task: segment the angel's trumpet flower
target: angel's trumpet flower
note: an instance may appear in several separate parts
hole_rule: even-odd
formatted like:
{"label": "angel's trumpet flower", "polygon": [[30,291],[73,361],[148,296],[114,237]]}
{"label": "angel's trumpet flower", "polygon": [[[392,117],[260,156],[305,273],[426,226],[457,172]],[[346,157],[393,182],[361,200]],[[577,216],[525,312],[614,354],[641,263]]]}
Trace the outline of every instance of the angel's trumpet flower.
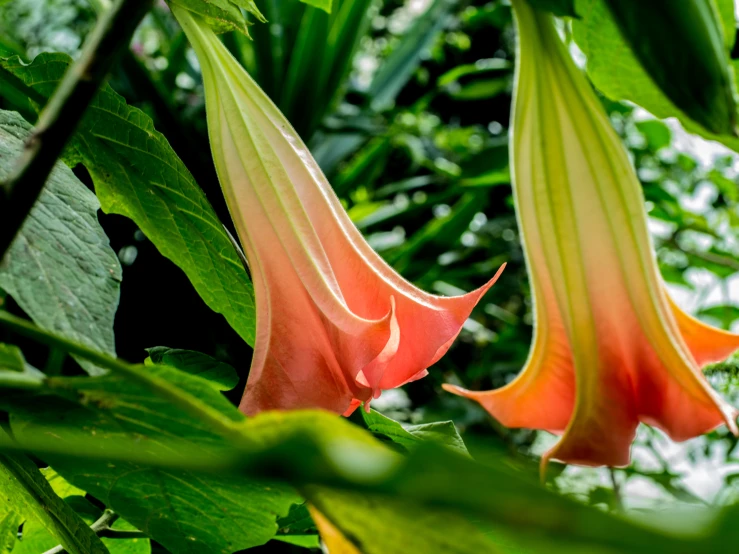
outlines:
{"label": "angel's trumpet flower", "polygon": [[214,33],[195,15],[173,4],[172,9],[186,33],[199,59],[204,80],[208,128],[214,161],[234,224],[245,250],[255,288],[257,314],[256,344],[250,373],[240,408],[249,415],[268,409],[321,408],[345,414],[384,391],[425,376],[426,368],[444,356],[473,308],[498,275],[480,289],[459,297],[447,298],[427,294],[410,284],[383,262],[355,228],[310,153],[288,121],[225,48]]}
{"label": "angel's trumpet flower", "polygon": [[629,463],[630,447],[639,421],[655,426],[678,442],[701,434],[725,423],[735,432],[735,411],[714,392],[699,370],[702,365],[725,358],[739,346],[739,336],[709,327],[681,311],[668,297],[653,256],[641,187],[624,148],[582,72],[575,66],[556,31],[551,16],[533,10],[525,0],[513,0],[519,38],[513,113],[511,161],[516,208],[533,293],[535,325],[533,342],[526,365],[519,376],[509,384],[493,391],[473,392],[447,385],[446,390],[475,400],[504,425],[547,430],[563,436],[543,458],[543,467],[550,458],[574,464],[619,466]]}

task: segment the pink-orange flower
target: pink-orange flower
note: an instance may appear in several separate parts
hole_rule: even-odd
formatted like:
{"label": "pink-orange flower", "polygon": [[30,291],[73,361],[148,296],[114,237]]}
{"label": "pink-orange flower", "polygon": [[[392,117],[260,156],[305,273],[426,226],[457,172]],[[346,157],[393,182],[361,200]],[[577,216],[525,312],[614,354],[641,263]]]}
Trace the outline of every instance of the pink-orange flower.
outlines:
{"label": "pink-orange flower", "polygon": [[268,409],[322,408],[339,413],[351,413],[359,404],[378,397],[382,390],[397,387],[426,375],[426,369],[444,355],[479,299],[498,276],[474,292],[455,298],[438,297],[419,290],[393,271],[369,246],[351,222],[311,154],[283,115],[237,62],[200,18],[175,5],[171,6],[196,51],[203,73],[209,134],[216,168],[235,226],[247,256],[255,288],[257,315],[255,352],[241,409],[249,415]]}
{"label": "pink-orange flower", "polygon": [[525,0],[513,0],[519,35],[515,104],[513,110],[511,162],[516,206],[534,298],[535,335],[526,366],[515,380],[503,388],[485,392],[473,392],[447,385],[447,390],[474,399],[506,426],[542,429],[563,435],[560,440],[544,457],[578,464],[619,466],[629,463],[630,447],[639,421],[656,426],[678,441],[697,436],[725,423],[734,431],[736,411],[713,391],[699,370],[702,365],[725,358],[739,346],[739,336],[709,327],[684,313],[668,297],[652,253],[642,190],[625,150],[582,72],[573,64],[548,15],[533,10]]}

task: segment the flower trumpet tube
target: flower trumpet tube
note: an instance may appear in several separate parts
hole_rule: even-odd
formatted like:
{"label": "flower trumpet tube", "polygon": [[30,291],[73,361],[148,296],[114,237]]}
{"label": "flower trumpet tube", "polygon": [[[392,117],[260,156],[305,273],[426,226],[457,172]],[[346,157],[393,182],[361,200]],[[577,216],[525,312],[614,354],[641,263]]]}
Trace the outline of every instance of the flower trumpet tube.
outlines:
{"label": "flower trumpet tube", "polygon": [[549,459],[592,466],[629,464],[631,446],[639,421],[655,426],[678,442],[699,435],[725,423],[735,432],[735,410],[714,392],[700,371],[702,365],[725,358],[739,346],[739,336],[709,327],[682,312],[668,297],[653,256],[642,189],[623,146],[583,73],[575,66],[556,31],[551,16],[533,10],[525,0],[513,0],[519,38],[513,113],[511,162],[517,217],[523,240],[534,303],[534,339],[525,367],[515,380],[499,389],[477,393],[445,384],[446,390],[475,400],[504,425],[548,430],[563,436],[543,458],[543,468]]}
{"label": "flower trumpet tube", "polygon": [[199,17],[173,4],[172,9],[186,33],[199,59],[204,80],[208,129],[215,166],[233,220],[247,257],[255,289],[257,315],[256,344],[250,373],[240,408],[249,415],[268,409],[320,408],[348,415],[363,401],[366,407],[384,391],[425,376],[427,368],[444,355],[477,302],[498,277],[467,295],[451,298],[435,296],[419,290],[391,269],[371,248],[351,222],[311,154],[286,119]]}

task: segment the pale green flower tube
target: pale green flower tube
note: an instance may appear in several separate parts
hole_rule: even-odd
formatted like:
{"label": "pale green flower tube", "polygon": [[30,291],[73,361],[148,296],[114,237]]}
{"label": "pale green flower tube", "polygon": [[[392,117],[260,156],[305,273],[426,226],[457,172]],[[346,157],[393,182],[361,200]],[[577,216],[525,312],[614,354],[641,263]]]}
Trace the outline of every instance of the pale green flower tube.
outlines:
{"label": "pale green flower tube", "polygon": [[653,255],[641,186],[624,148],[585,76],[574,64],[557,33],[550,15],[536,11],[524,0],[513,0],[519,39],[511,145],[511,161],[516,207],[535,304],[535,335],[527,364],[516,380],[499,390],[474,392],[446,385],[447,390],[476,400],[506,426],[545,429],[563,436],[546,457],[579,464],[619,466],[629,463],[630,446],[640,421],[656,426],[678,441],[697,436],[725,422],[734,432],[736,411],[712,390],[698,368],[709,362],[722,359],[739,347],[739,337],[704,325],[683,312],[669,300]]}

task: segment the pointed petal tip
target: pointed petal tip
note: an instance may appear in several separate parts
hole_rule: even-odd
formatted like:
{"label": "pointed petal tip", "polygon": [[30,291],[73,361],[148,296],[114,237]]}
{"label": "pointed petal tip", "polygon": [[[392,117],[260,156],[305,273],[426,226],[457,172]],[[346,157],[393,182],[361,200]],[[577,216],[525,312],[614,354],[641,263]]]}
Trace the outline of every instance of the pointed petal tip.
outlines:
{"label": "pointed petal tip", "polygon": [[357,399],[352,399],[352,400],[349,406],[343,414],[342,413],[343,417],[347,417],[351,416],[354,411],[361,405],[361,401]]}
{"label": "pointed petal tip", "polygon": [[481,287],[469,294],[479,293],[478,298],[481,298],[497,281],[507,266],[507,262],[504,262],[499,268],[491,279]]}

